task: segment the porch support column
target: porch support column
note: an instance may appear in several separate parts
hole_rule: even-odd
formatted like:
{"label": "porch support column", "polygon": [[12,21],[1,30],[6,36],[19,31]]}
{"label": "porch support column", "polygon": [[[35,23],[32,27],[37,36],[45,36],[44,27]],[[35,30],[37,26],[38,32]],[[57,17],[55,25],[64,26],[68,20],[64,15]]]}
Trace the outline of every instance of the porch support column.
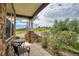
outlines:
{"label": "porch support column", "polygon": [[27,22],[26,23],[26,34],[29,30],[29,22],[28,18],[26,18]]}
{"label": "porch support column", "polygon": [[30,21],[29,19],[28,26],[28,31],[30,31]]}
{"label": "porch support column", "polygon": [[29,24],[28,28],[29,26],[29,31],[32,31],[33,27],[33,20],[29,20]]}
{"label": "porch support column", "polygon": [[33,29],[33,20],[31,20],[31,32]]}

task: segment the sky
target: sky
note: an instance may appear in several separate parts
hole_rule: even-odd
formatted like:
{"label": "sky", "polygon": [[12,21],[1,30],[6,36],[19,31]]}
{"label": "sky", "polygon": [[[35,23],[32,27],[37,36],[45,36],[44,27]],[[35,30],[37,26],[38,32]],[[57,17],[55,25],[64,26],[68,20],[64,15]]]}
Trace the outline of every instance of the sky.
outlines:
{"label": "sky", "polygon": [[[41,27],[46,26],[47,27],[51,27],[53,24],[54,20],[58,19],[57,20],[68,18],[72,18],[71,19],[75,18],[79,18],[79,3],[52,3],[54,4],[50,4],[47,6],[37,15],[38,17],[39,18],[35,19],[33,27],[35,28],[40,26]],[[24,23],[26,19],[22,20],[21,19],[23,18],[17,18],[17,22],[16,20],[17,24],[17,25],[21,25],[25,26],[27,24],[25,23]],[[26,22],[27,22],[27,21],[26,20]],[[22,22],[23,22],[23,23],[22,24]]]}

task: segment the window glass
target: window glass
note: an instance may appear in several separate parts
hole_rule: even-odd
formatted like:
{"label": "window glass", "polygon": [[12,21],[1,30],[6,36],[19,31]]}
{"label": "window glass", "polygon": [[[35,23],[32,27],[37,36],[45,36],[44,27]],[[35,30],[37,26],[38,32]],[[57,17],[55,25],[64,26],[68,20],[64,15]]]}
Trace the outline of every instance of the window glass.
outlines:
{"label": "window glass", "polygon": [[9,2],[7,5],[7,10],[6,8],[7,13],[6,14],[5,27],[5,39],[6,39],[10,38],[13,34],[13,23],[14,25],[13,20],[14,22],[13,15],[13,11],[12,6]]}

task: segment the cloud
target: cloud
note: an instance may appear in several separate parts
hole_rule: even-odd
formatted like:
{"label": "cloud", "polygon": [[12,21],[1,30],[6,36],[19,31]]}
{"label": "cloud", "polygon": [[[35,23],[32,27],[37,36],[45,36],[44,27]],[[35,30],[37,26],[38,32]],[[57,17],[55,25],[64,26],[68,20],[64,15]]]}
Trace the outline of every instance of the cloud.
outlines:
{"label": "cloud", "polygon": [[19,22],[15,25],[26,25],[26,23],[23,23]]}
{"label": "cloud", "polygon": [[28,19],[24,18],[21,18],[17,17],[16,20],[17,18],[16,22],[22,22],[20,23],[24,22],[22,23],[28,22]]}
{"label": "cloud", "polygon": [[39,20],[36,19],[34,22],[34,24],[38,24],[38,26],[43,27],[44,26],[48,26],[46,27],[52,26],[52,20],[49,20],[45,18],[46,19],[43,18]]}
{"label": "cloud", "polygon": [[59,19],[72,18],[79,18],[79,3],[63,3],[61,4],[57,3],[53,3],[55,4],[50,4],[38,14],[39,18],[39,20],[37,19],[33,22],[37,24],[40,26],[52,26],[54,20],[56,19],[60,20]]}
{"label": "cloud", "polygon": [[[66,3],[67,4],[63,4],[65,3],[61,4],[61,6],[57,4],[49,4],[51,5],[47,8],[49,9],[45,9],[48,10],[44,13],[44,17],[47,17],[55,19],[58,18],[72,18],[70,17],[74,18],[79,17],[78,11],[79,13],[79,6],[78,8],[79,4],[78,3],[74,4]],[[51,9],[51,7],[52,7],[52,8]]]}

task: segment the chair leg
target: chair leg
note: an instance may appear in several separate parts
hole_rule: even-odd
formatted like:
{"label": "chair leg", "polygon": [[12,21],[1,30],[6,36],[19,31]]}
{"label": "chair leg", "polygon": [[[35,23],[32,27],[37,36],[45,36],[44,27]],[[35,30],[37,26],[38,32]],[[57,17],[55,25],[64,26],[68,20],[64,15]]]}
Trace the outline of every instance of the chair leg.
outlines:
{"label": "chair leg", "polygon": [[14,51],[14,55],[15,57],[15,53]]}
{"label": "chair leg", "polygon": [[29,46],[28,55],[29,57],[30,55],[30,48]]}
{"label": "chair leg", "polygon": [[[24,52],[23,50],[23,54],[24,56]],[[23,48],[24,50],[24,45]]]}
{"label": "chair leg", "polygon": [[14,49],[14,54],[15,56],[15,52],[19,57],[20,55],[18,49],[18,47],[14,46],[13,45]]}

